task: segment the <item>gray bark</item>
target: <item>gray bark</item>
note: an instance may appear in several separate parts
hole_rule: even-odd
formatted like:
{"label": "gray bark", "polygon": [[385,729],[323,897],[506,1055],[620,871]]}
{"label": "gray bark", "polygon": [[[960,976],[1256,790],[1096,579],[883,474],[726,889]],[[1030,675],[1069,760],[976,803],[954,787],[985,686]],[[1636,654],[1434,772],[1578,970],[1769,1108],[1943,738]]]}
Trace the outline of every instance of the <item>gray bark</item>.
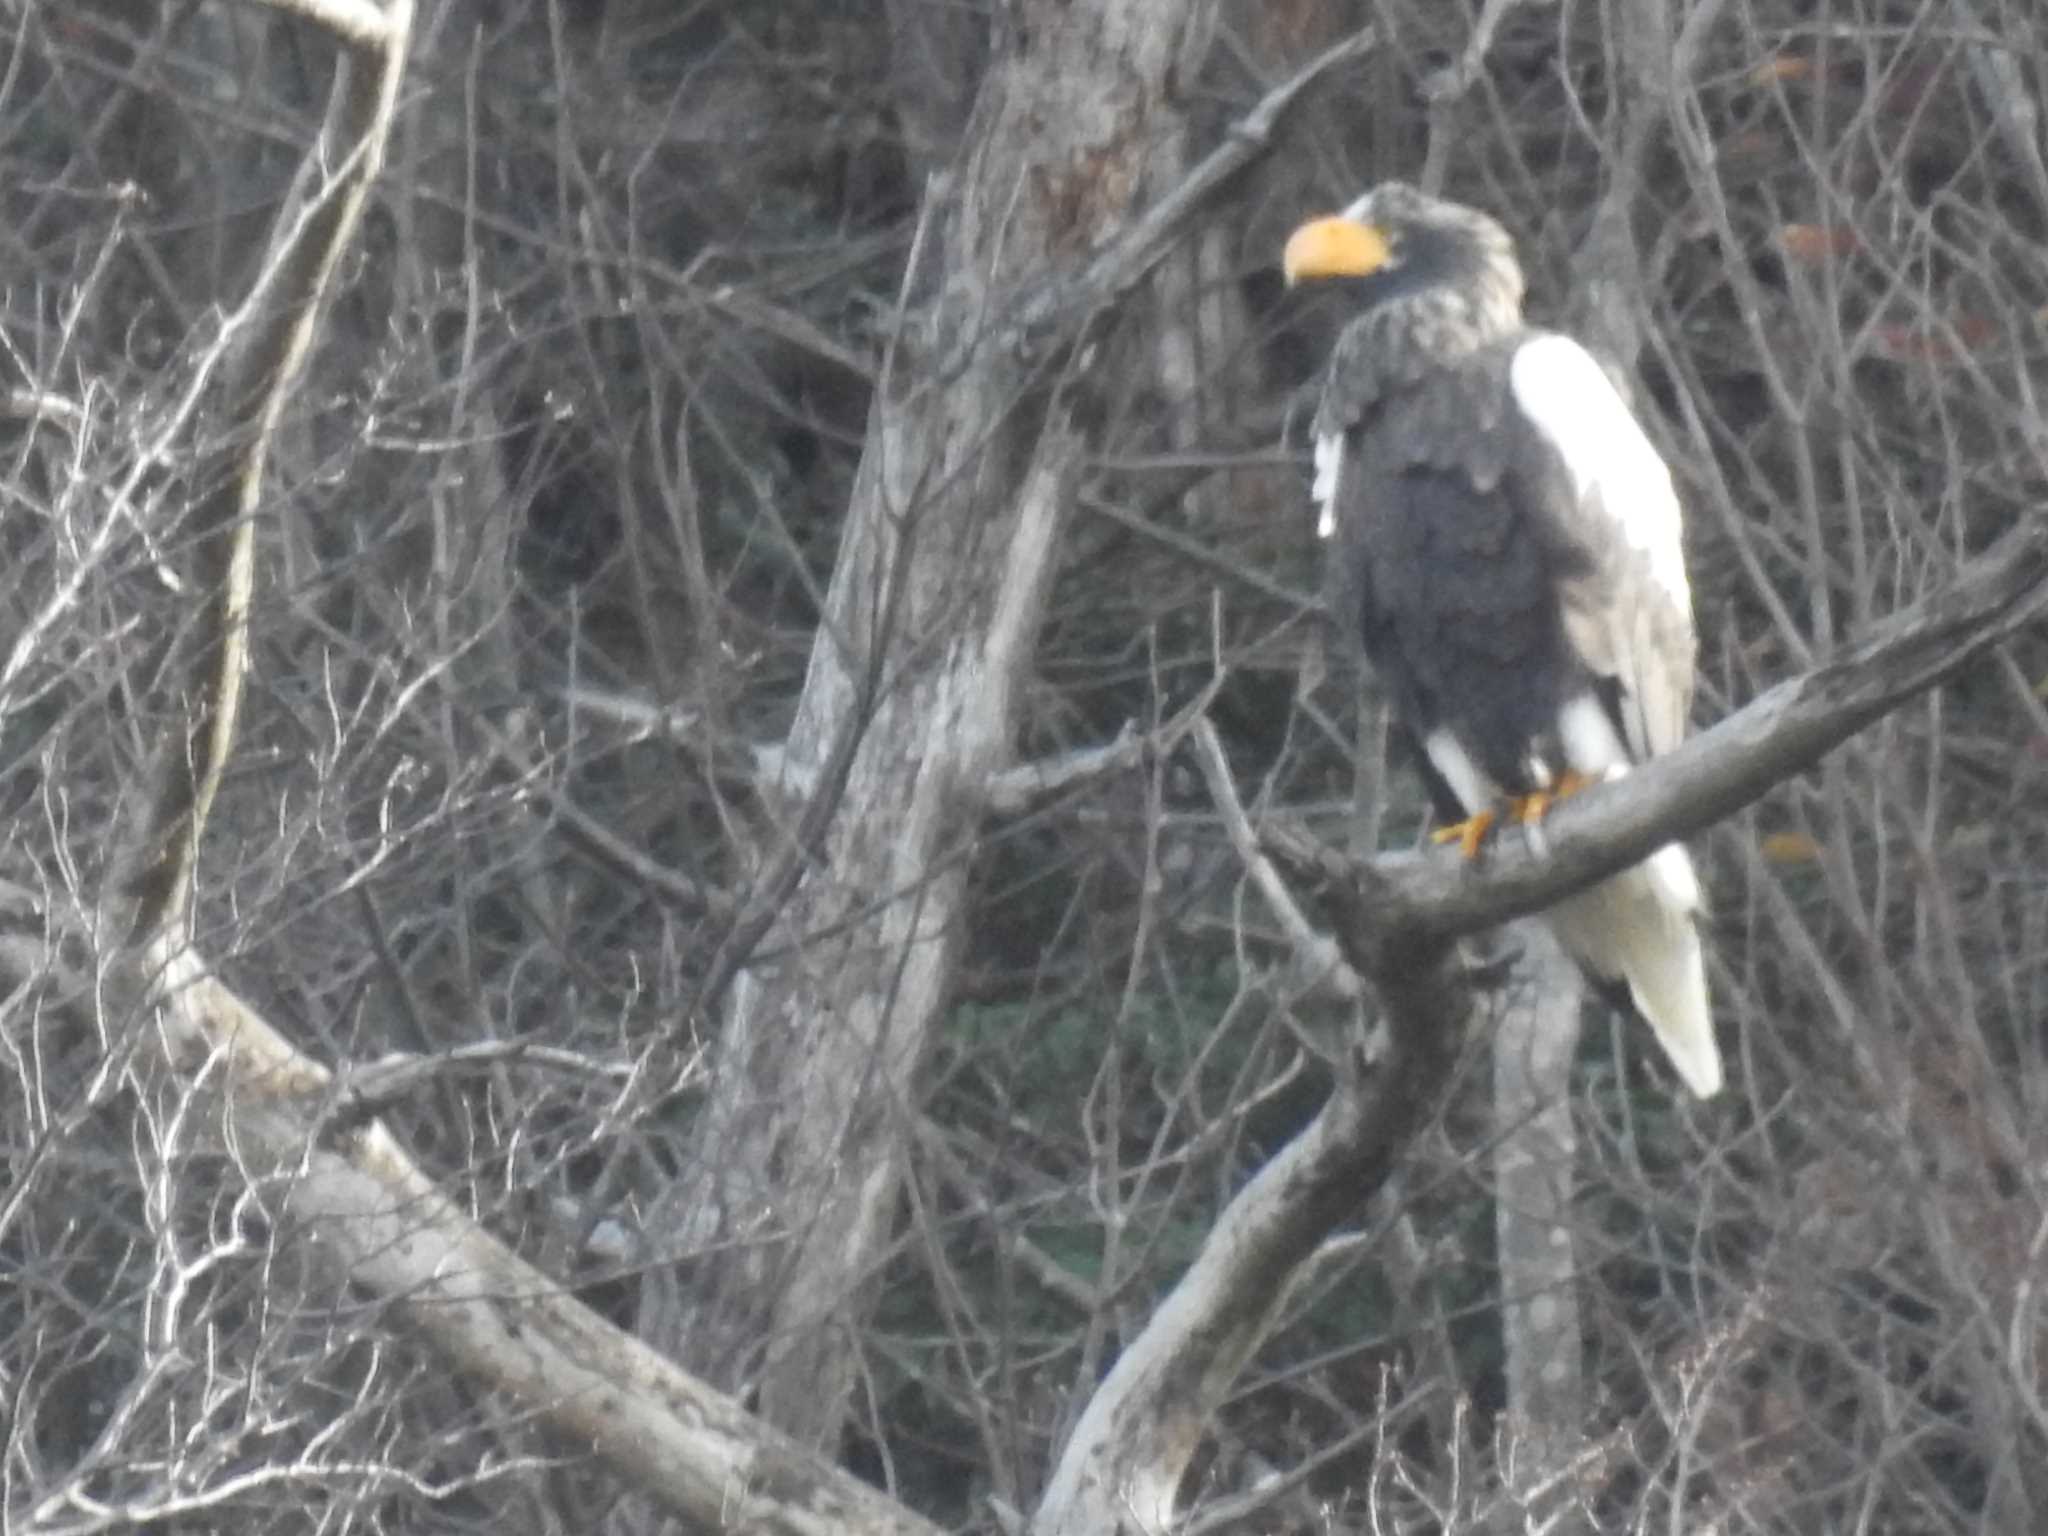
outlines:
{"label": "gray bark", "polygon": [[1061,1456],[1031,1527],[1032,1536],[1158,1536],[1174,1525],[1178,1489],[1205,1430],[1331,1229],[1380,1190],[1438,1111],[1477,1009],[1472,986],[1450,961],[1455,947],[1447,940],[1390,943],[1374,928],[1371,893],[1346,859],[1284,837],[1271,848],[1330,915],[1349,964],[1373,979],[1387,1026],[1385,1050],[1371,1069],[1349,1060],[1333,1094],[1308,1128],[1272,1158],[1226,1206],[1190,1267],[1092,1395]]}
{"label": "gray bark", "polygon": [[658,1284],[642,1329],[727,1384],[754,1383],[765,1416],[807,1444],[834,1440],[856,1373],[860,1291],[893,1222],[919,1063],[942,1010],[961,928],[965,879],[983,785],[1008,759],[1016,693],[1028,667],[1061,525],[1084,455],[1072,394],[1085,380],[1042,371],[1001,321],[1021,296],[1071,274],[1127,222],[1148,146],[1172,114],[1167,74],[1198,5],[1105,0],[1091,8],[1027,5],[1013,14],[975,108],[960,170],[931,184],[906,286],[906,306],[875,406],[825,614],[785,756],[791,780],[809,786],[807,804],[796,806],[719,964],[733,973],[712,1095],[700,1136],[701,1178],[680,1185],[669,1241],[705,1256],[675,1291]]}
{"label": "gray bark", "polygon": [[[195,951],[167,934],[148,946],[142,969],[158,1007],[163,1065],[187,1076],[212,1074],[218,1119],[197,1127],[212,1143],[230,1144],[249,1177],[274,1189],[281,1214],[346,1274],[350,1283],[393,1300],[393,1317],[424,1339],[461,1375],[530,1406],[537,1421],[603,1460],[631,1487],[702,1530],[743,1530],[769,1536],[935,1536],[935,1527],[860,1480],[811,1454],[600,1317],[485,1231],[419,1167],[382,1123],[364,1118],[349,1082],[338,1081],[213,975]],[[117,1018],[134,999],[118,986],[106,998]]]}
{"label": "gray bark", "polygon": [[1495,1215],[1507,1391],[1502,1464],[1511,1470],[1511,1491],[1530,1503],[1549,1502],[1550,1484],[1582,1447],[1585,1416],[1581,1328],[1571,1216],[1576,1150],[1569,1089],[1581,1018],[1582,979],[1543,924],[1525,919],[1512,932],[1522,956],[1493,1042]]}

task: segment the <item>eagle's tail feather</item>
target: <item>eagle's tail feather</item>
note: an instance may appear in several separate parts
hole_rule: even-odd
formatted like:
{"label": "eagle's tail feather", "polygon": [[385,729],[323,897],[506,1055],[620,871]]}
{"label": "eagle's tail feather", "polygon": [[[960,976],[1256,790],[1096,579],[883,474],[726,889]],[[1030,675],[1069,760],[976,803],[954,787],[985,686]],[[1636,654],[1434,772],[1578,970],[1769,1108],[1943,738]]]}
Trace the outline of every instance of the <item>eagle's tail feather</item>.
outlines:
{"label": "eagle's tail feather", "polygon": [[1597,976],[1621,982],[1681,1077],[1697,1097],[1710,1098],[1722,1087],[1723,1075],[1708,1005],[1703,955],[1695,923],[1701,895],[1689,858],[1681,846],[1669,845],[1643,863],[1559,904],[1547,914],[1565,949]]}

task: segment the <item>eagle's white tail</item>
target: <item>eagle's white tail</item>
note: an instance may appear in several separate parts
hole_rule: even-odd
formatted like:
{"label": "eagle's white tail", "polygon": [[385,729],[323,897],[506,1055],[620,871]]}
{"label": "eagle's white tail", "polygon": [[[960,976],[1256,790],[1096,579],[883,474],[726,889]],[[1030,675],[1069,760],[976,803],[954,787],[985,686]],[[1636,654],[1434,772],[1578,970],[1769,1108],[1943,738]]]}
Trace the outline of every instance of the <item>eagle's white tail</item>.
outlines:
{"label": "eagle's white tail", "polygon": [[1697,878],[1684,847],[1674,844],[1662,848],[1648,860],[1555,906],[1545,915],[1567,951],[1599,977],[1625,981],[1634,1002],[1680,1076],[1699,1098],[1712,1097],[1722,1087],[1723,1075],[1709,1011],[1702,952],[1696,925],[1701,899]]}

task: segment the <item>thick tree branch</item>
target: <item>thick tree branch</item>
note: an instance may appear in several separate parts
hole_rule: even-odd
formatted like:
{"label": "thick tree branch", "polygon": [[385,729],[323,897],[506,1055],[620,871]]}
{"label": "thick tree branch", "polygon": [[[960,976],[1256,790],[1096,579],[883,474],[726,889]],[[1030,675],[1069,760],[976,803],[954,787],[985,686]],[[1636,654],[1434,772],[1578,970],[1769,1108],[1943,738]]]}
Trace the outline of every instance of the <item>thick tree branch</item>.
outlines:
{"label": "thick tree branch", "polygon": [[1664,843],[1686,839],[1755,800],[1872,722],[1952,676],[1984,652],[2048,612],[2048,518],[2033,516],[1963,571],[1948,588],[1896,614],[1829,661],[1771,690],[1648,768],[1559,805],[1534,834],[1498,838],[1476,869],[1451,856],[1384,857],[1371,865],[1380,922],[1395,933],[1443,939],[1469,934],[1539,909],[1640,859]]}
{"label": "thick tree branch", "polygon": [[1330,1230],[1378,1191],[1443,1101],[1477,1008],[1473,986],[1456,961],[1456,939],[1544,906],[1747,804],[1869,723],[1951,675],[2048,608],[2048,521],[2033,521],[1973,565],[1945,592],[1902,613],[1830,662],[1782,685],[1656,765],[1557,807],[1540,840],[1504,837],[1476,869],[1448,853],[1354,861],[1287,825],[1263,829],[1264,850],[1322,908],[1348,961],[1371,983],[1388,1029],[1389,1050],[1381,1066],[1341,1084],[1315,1121],[1234,1197],[1188,1272],[1091,1399],[1048,1489],[1034,1536],[1112,1529],[1165,1530],[1174,1517],[1173,1496],[1201,1433],[1277,1313],[1292,1280]]}
{"label": "thick tree branch", "polygon": [[[1251,1179],[1219,1216],[1195,1261],[1098,1388],[1069,1440],[1032,1527],[1033,1536],[1090,1536],[1105,1531],[1165,1532],[1173,1525],[1175,1493],[1206,1426],[1279,1313],[1294,1281],[1336,1224],[1361,1207],[1388,1179],[1416,1137],[1435,1119],[1477,1005],[1473,987],[1445,962],[1452,946],[1447,942],[1415,944],[1407,955],[1380,960],[1375,978],[1390,1027],[1387,1049],[1376,1066],[1347,1073],[1314,1121]],[[1327,912],[1355,967],[1363,957],[1349,940],[1371,928],[1349,861],[1331,851],[1305,845],[1285,862]]]}
{"label": "thick tree branch", "polygon": [[276,1190],[277,1209],[338,1259],[349,1282],[387,1300],[402,1321],[472,1379],[509,1394],[574,1444],[586,1445],[639,1489],[703,1530],[747,1530],[770,1536],[936,1536],[934,1527],[857,1479],[807,1451],[583,1305],[484,1231],[424,1173],[383,1125],[347,1114],[347,1088],[211,974],[197,954],[172,933],[152,943],[147,957],[163,1004],[162,1038],[174,1068],[205,1073],[223,1092],[224,1133],[254,1183]]}

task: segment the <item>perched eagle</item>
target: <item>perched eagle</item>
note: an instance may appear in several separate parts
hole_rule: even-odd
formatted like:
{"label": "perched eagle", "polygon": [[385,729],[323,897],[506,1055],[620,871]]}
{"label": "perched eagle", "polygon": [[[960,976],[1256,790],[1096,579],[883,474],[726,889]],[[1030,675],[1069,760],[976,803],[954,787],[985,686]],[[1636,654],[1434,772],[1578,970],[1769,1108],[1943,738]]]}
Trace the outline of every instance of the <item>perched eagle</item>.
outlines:
{"label": "perched eagle", "polygon": [[[1667,469],[1601,366],[1577,341],[1523,324],[1523,278],[1507,233],[1490,216],[1387,182],[1336,215],[1301,226],[1285,246],[1287,281],[1341,281],[1358,306],[1330,358],[1314,432],[1319,534],[1333,539],[1340,587],[1402,724],[1415,737],[1434,800],[1469,858],[1498,814],[1532,821],[1554,797],[1619,775],[1678,744],[1687,728],[1696,645],[1682,551],[1681,515]],[[1701,891],[1686,849],[1672,843],[1641,864],[1555,906],[1545,915],[1567,949],[1618,1000],[1625,992],[1691,1090],[1705,1098],[1722,1086],[1697,928]]]}

